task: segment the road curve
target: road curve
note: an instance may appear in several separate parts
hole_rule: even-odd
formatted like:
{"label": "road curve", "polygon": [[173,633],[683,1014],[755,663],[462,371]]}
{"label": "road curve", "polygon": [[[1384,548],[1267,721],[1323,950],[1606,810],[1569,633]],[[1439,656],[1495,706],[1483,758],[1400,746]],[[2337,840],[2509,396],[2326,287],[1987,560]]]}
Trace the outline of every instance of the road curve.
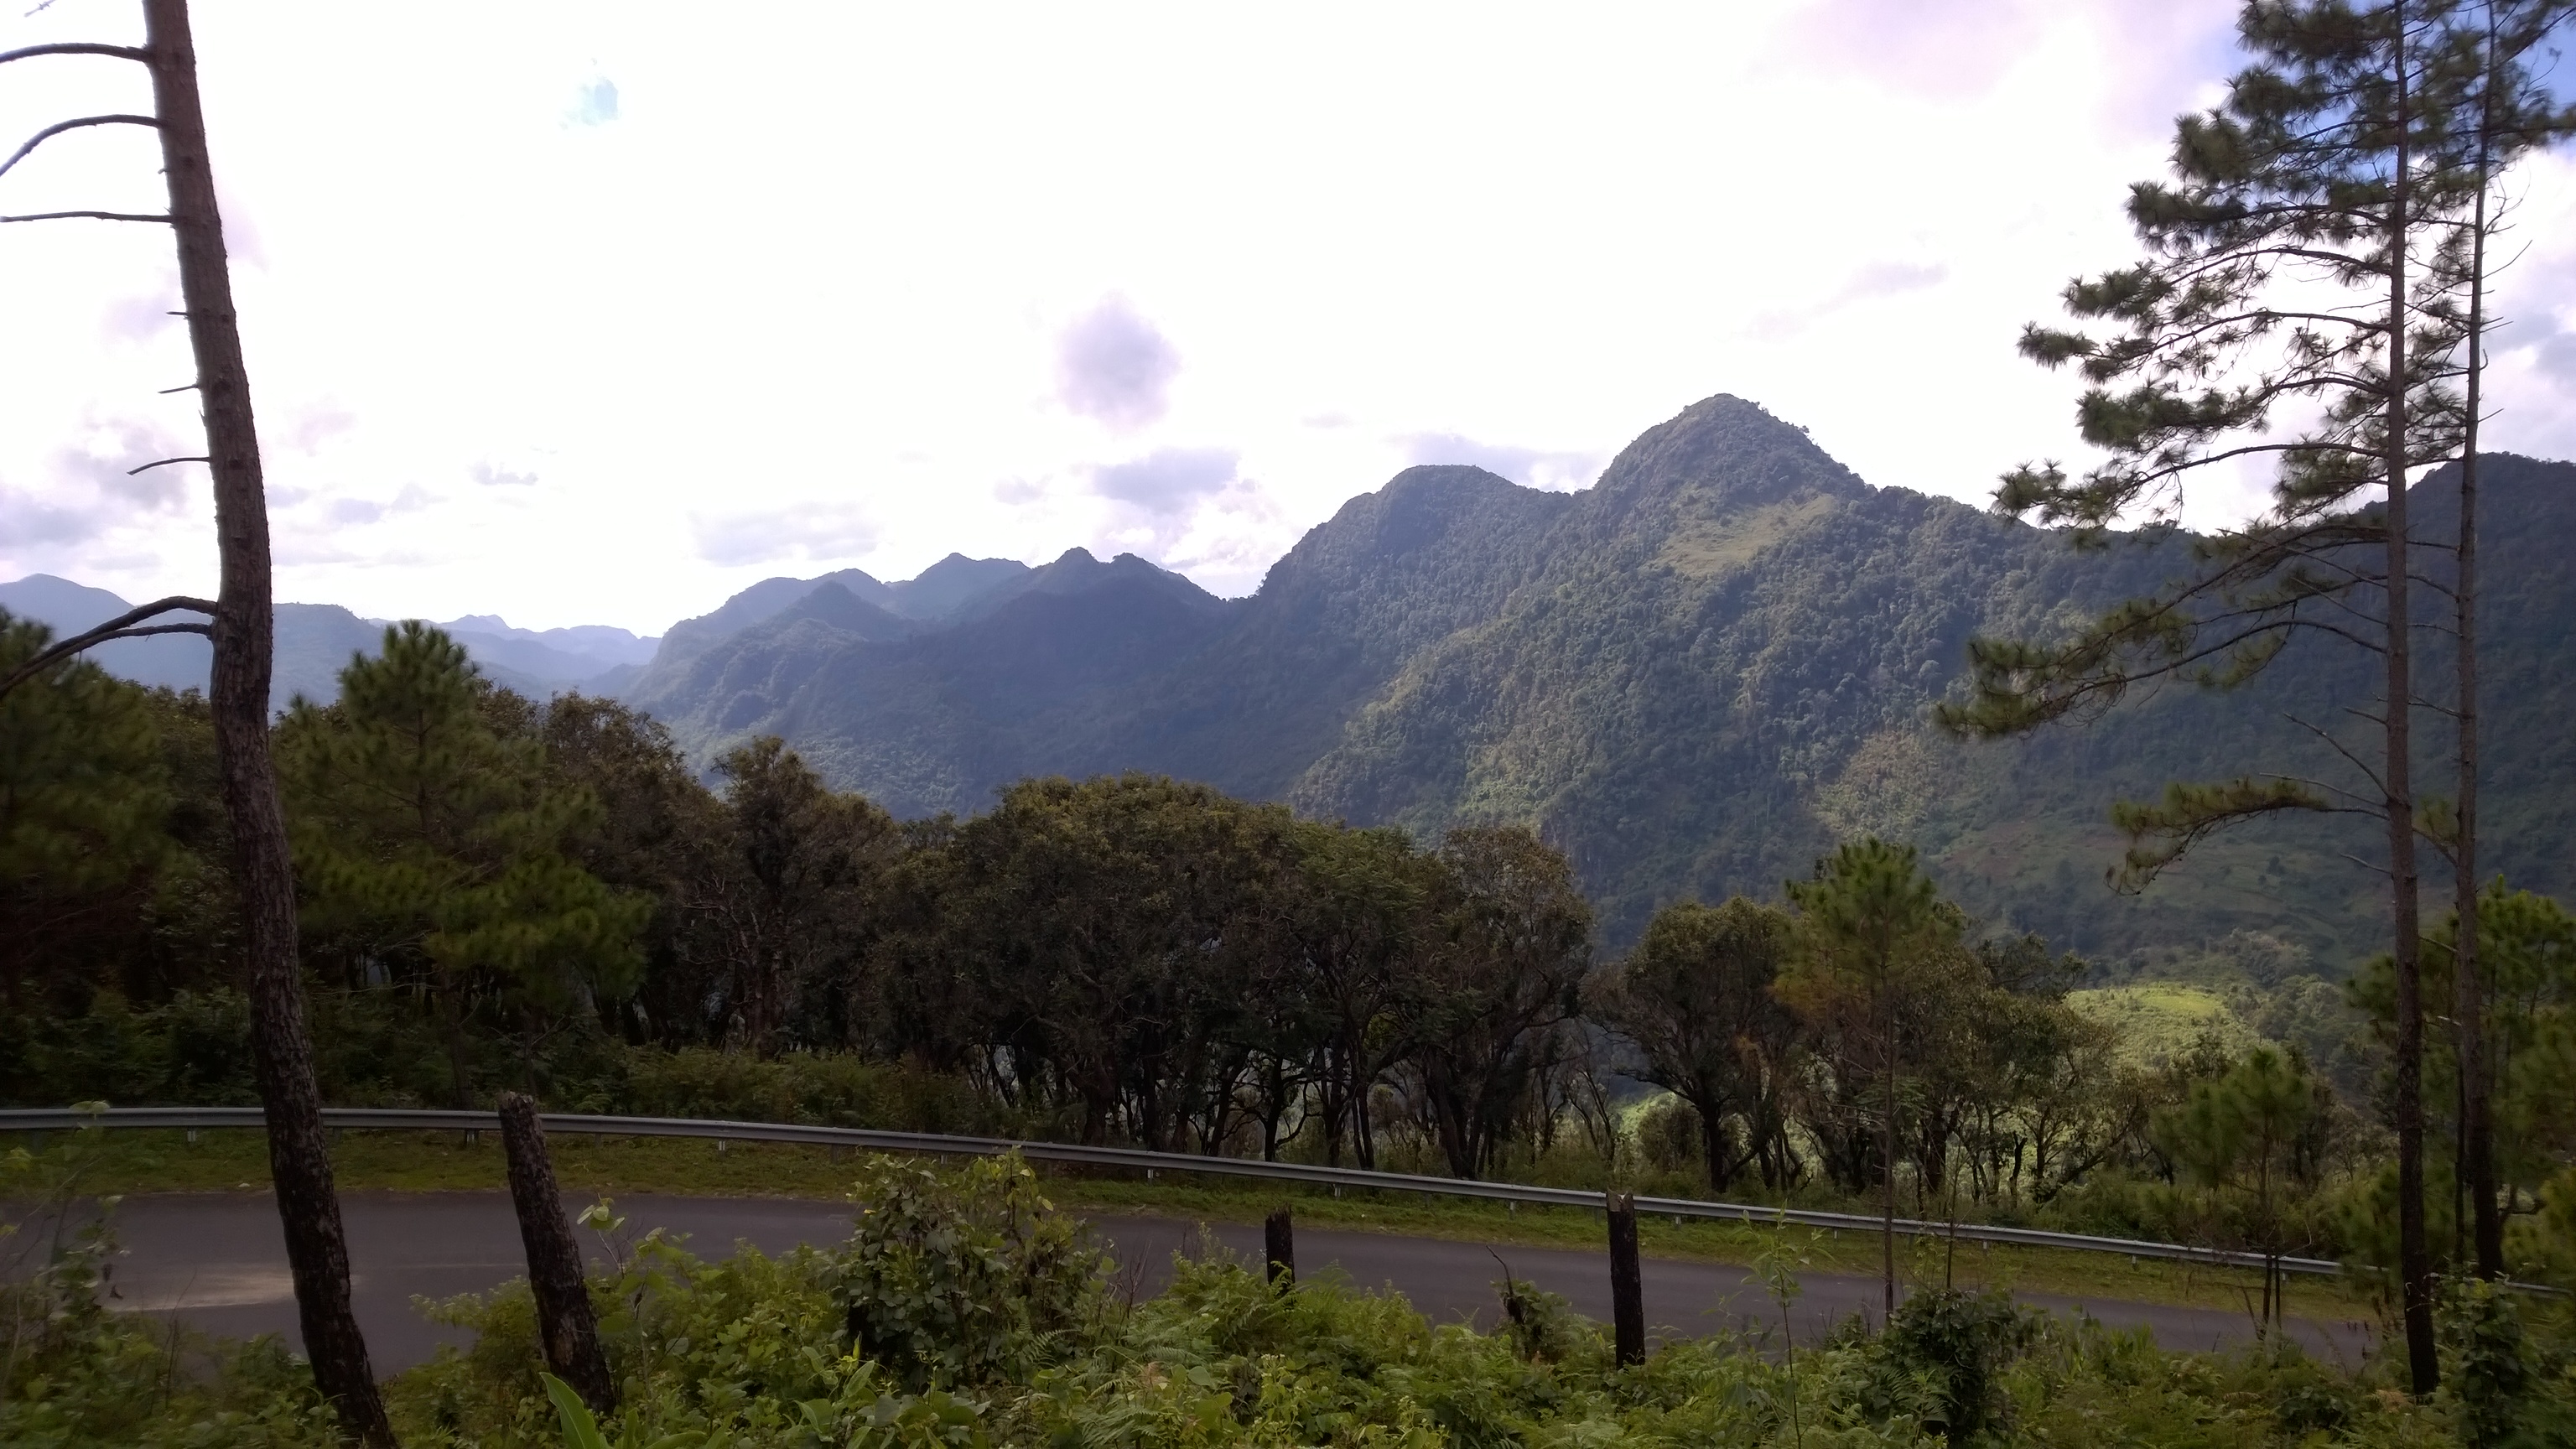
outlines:
{"label": "road curve", "polygon": [[[128,1197],[113,1212],[120,1252],[110,1280],[118,1303],[231,1337],[273,1333],[299,1340],[279,1221],[267,1194],[174,1194]],[[412,1301],[487,1290],[526,1271],[509,1200],[503,1193],[353,1193],[344,1194],[357,1311],[379,1374],[397,1373],[464,1335],[428,1322]],[[1570,1300],[1577,1312],[1606,1321],[1610,1313],[1606,1252],[1468,1243],[1302,1227],[1297,1234],[1298,1265],[1306,1275],[1337,1270],[1362,1287],[1395,1287],[1434,1321],[1494,1322],[1497,1283],[1505,1272]],[[700,1255],[719,1256],[740,1241],[775,1254],[802,1243],[831,1244],[847,1237],[851,1218],[842,1204],[786,1199],[696,1198],[637,1195],[616,1202],[632,1233],[658,1227],[682,1235]],[[1778,1328],[1778,1308],[1742,1267],[1648,1258],[1643,1272],[1645,1317],[1656,1338],[1690,1337],[1741,1327]],[[2243,1313],[2029,1294],[2022,1301],[2064,1312],[2082,1308],[2112,1326],[2146,1325],[2168,1349],[2202,1349],[2245,1341],[2251,1326]],[[1091,1220],[1118,1263],[1122,1291],[1148,1295],[1169,1280],[1174,1252],[1196,1253],[1204,1240],[1199,1223],[1165,1218],[1096,1216]],[[1882,1297],[1875,1277],[1809,1272],[1794,1317],[1801,1342],[1855,1313],[1875,1317]],[[2313,1351],[2354,1362],[2372,1340],[2365,1323],[2299,1320],[2291,1327]],[[1204,1230],[1246,1259],[1262,1252],[1258,1226],[1220,1224]]]}

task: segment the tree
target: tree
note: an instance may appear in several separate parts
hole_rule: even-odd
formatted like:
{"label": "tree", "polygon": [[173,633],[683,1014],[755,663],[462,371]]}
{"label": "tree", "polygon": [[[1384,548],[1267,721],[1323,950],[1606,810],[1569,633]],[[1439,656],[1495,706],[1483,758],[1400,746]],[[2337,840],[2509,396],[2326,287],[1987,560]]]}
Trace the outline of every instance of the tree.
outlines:
{"label": "tree", "polygon": [[1420,973],[1412,984],[1416,1031],[1413,1049],[1406,1060],[1417,1083],[1420,1107],[1454,1176],[1479,1177],[1506,1137],[1544,1050],[1555,1044],[1558,1024],[1574,1014],[1589,955],[1592,915],[1564,857],[1522,826],[1452,828],[1437,853],[1449,876],[1435,945],[1410,957]]}
{"label": "tree", "polygon": [[[173,848],[165,827],[172,797],[157,731],[141,690],[111,678],[92,663],[63,659],[0,698],[0,942],[0,996],[13,1012],[36,1012],[37,1004],[24,1000],[47,959],[76,949],[81,939],[112,931]],[[50,631],[0,612],[0,672],[44,652]]]}
{"label": "tree", "polygon": [[1443,893],[1445,869],[1438,857],[1424,853],[1399,829],[1354,830],[1315,822],[1299,822],[1292,827],[1298,904],[1292,927],[1303,978],[1298,988],[1320,1015],[1315,1087],[1323,1120],[1327,1163],[1338,1165],[1346,1141],[1363,1169],[1378,1165],[1368,1099],[1383,1075],[1412,1051],[1417,1020],[1409,1007],[1415,952],[1432,950],[1437,934],[1431,915]]}
{"label": "tree", "polygon": [[2312,1192],[2320,1179],[2332,1099],[2329,1087],[2309,1073],[2305,1061],[2267,1046],[2254,1049],[2223,1076],[2195,1083],[2182,1103],[2158,1113],[2150,1130],[2159,1146],[2201,1190],[2214,1229],[2222,1216],[2232,1216],[2242,1237],[2266,1259],[2260,1317],[2267,1329],[2276,1328],[2282,1316],[2280,1259],[2294,1246],[2295,1225],[2283,1195],[2293,1190]]}
{"label": "tree", "polygon": [[788,1040],[800,1005],[808,1006],[805,1040],[847,1044],[852,1028],[849,1013],[883,875],[900,842],[900,830],[885,812],[859,796],[835,794],[777,737],[766,737],[725,754],[715,768],[726,783],[722,832],[696,901],[726,969],[724,1007],[743,1039],[758,1056],[773,1056]]}
{"label": "tree", "polygon": [[[207,449],[201,460],[212,474],[220,579],[216,600],[173,597],[155,601],[54,646],[0,681],[1,692],[50,663],[110,639],[171,632],[206,633],[213,653],[209,692],[250,982],[253,1056],[264,1110],[272,1176],[306,1348],[318,1387],[334,1403],[344,1434],[376,1446],[394,1442],[350,1301],[346,1244],[323,1129],[299,973],[293,866],[268,738],[268,696],[273,659],[273,582],[261,460],[207,144],[187,0],[143,0],[146,40],[141,48],[89,43],[48,44],[0,53],[0,64],[45,56],[93,55],[144,64],[156,97],[153,116],[91,115],[49,125],[18,150],[11,163],[53,135],[101,124],[151,126],[160,136],[169,206],[162,216],[83,211],[0,217],[0,222],[87,219],[167,224],[173,231]],[[205,614],[209,622],[152,622],[175,613]]]}
{"label": "tree", "polygon": [[278,733],[297,860],[315,934],[372,969],[418,975],[441,1006],[457,1107],[473,1105],[466,1021],[487,1000],[520,1027],[530,1073],[540,1021],[572,1011],[595,1017],[595,1002],[630,991],[641,958],[634,941],[651,913],[649,899],[603,885],[569,854],[568,841],[598,815],[588,792],[554,785],[545,776],[541,744],[532,736],[505,737],[486,715],[525,712],[478,678],[463,649],[441,632],[414,622],[387,628],[379,658],[357,658],[341,673],[341,699],[327,708],[296,700]]}
{"label": "tree", "polygon": [[2458,322],[2462,392],[2458,481],[2459,514],[2453,579],[2456,661],[2457,796],[2452,805],[2451,853],[2454,869],[2453,1009],[2460,1078],[2460,1185],[2471,1205],[2477,1272],[2492,1279],[2503,1273],[2503,1228],[2489,1110],[2492,1082],[2484,1057],[2478,941],[2479,706],[2477,604],[2479,595],[2477,521],[2479,455],[2491,245],[2504,219],[2494,195],[2498,174],[2523,151],[2576,130],[2576,108],[2554,107],[2524,61],[2576,8],[2565,0],[2480,0],[2465,6],[2455,35],[2467,61],[2469,98],[2459,108],[2472,191],[2469,215],[2435,260],[2452,275],[2451,296],[2465,301]]}
{"label": "tree", "polygon": [[2161,803],[2119,805],[2113,816],[2131,837],[2126,876],[2143,881],[2218,829],[2289,812],[2365,815],[2381,828],[2400,1004],[2392,1114],[2397,1136],[2410,1377],[2420,1394],[2438,1378],[2424,1218],[2417,829],[2412,723],[2416,703],[2408,483],[2412,470],[2456,451],[2461,413],[2445,372],[2461,332],[2441,306],[2457,279],[2420,261],[2472,201],[2479,182],[2461,162],[2462,69],[2442,1],[2248,3],[2238,30],[2255,63],[2234,78],[2221,108],[2178,121],[2172,181],[2134,185],[2128,208],[2148,259],[2066,288],[2068,313],[2107,332],[2027,328],[2020,347],[2043,365],[2076,364],[2087,385],[2077,410],[2083,438],[2107,457],[2079,483],[2051,464],[2006,475],[1997,507],[2075,526],[2077,542],[2099,547],[2123,519],[2172,520],[2186,481],[2212,465],[2268,457],[2278,468],[2271,509],[2205,544],[2185,580],[2113,608],[2068,641],[1973,643],[1973,699],[1944,708],[1943,721],[1969,734],[2011,734],[2107,708],[2132,688],[2174,680],[2229,687],[2256,677],[2296,638],[2344,640],[2377,660],[2376,711],[2353,709],[2376,733],[2376,749],[2345,744],[2328,725],[2302,721],[2361,781],[2354,789],[2280,771],[2170,788]]}
{"label": "tree", "polygon": [[[1588,1012],[1634,1041],[1645,1058],[1644,1077],[1687,1101],[1698,1115],[1710,1190],[1723,1195],[1740,1165],[1758,1162],[1767,1186],[1784,1187],[1786,1123],[1781,1102],[1798,1023],[1771,990],[1793,951],[1795,923],[1785,911],[1736,897],[1713,909],[1692,901],[1667,906],[1653,917],[1635,950],[1588,993]],[[1739,1155],[1728,1123],[1739,1118],[1745,1125],[1745,1145]]]}
{"label": "tree", "polygon": [[1895,1175],[1906,1018],[1934,996],[1942,976],[1956,967],[1964,920],[1920,870],[1914,850],[1870,838],[1845,844],[1818,864],[1810,881],[1788,883],[1789,896],[1798,913],[1797,953],[1776,987],[1779,996],[1813,1026],[1843,1042],[1837,1067],[1871,1071],[1880,1081],[1878,1171],[1881,1179],[1884,1309],[1892,1316],[1897,1305],[1894,1241]]}

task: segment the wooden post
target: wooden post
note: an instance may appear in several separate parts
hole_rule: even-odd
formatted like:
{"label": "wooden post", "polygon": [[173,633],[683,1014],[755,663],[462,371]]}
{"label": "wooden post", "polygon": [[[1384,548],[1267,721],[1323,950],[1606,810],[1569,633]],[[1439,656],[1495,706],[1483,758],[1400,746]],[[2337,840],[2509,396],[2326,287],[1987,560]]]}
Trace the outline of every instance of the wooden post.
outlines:
{"label": "wooden post", "polygon": [[504,1093],[498,1105],[510,1187],[524,1245],[542,1345],[550,1371],[574,1388],[598,1415],[608,1415],[616,1408],[616,1393],[598,1337],[595,1313],[587,1292],[582,1256],[563,1208],[533,1100],[522,1093]]}
{"label": "wooden post", "polygon": [[1616,1361],[1621,1368],[1641,1364],[1645,1358],[1641,1271],[1634,1195],[1623,1193],[1604,1194],[1608,1229]]}
{"label": "wooden post", "polygon": [[1288,1207],[1282,1206],[1268,1214],[1265,1224],[1266,1281],[1275,1282],[1284,1278],[1292,1287],[1296,1278],[1292,1213]]}

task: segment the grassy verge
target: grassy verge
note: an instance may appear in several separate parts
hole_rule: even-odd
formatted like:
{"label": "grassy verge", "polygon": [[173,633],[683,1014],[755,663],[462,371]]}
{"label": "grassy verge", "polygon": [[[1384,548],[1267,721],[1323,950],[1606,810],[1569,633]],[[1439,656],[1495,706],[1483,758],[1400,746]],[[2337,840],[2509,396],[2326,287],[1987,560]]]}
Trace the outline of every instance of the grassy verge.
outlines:
{"label": "grassy verge", "polygon": [[[1338,1198],[1325,1188],[1216,1179],[1144,1181],[1132,1175],[1044,1167],[1049,1197],[1061,1207],[1096,1213],[1249,1223],[1285,1203],[1305,1226],[1471,1241],[1586,1249],[1600,1247],[1604,1230],[1597,1210],[1521,1206],[1407,1193],[1353,1192]],[[643,1193],[840,1199],[853,1174],[825,1148],[662,1138],[593,1138],[559,1133],[550,1142],[558,1177],[567,1189],[611,1195]],[[1960,1243],[1953,1254],[1936,1242],[1899,1240],[1900,1268],[1913,1281],[2003,1286],[2020,1292],[2231,1310],[2243,1310],[2257,1280],[2249,1273],[2101,1254]],[[117,1131],[81,1138],[82,1169],[75,1189],[84,1195],[265,1190],[265,1143],[252,1131],[208,1130],[191,1143],[178,1131]],[[340,1135],[333,1158],[343,1190],[494,1191],[506,1188],[501,1150],[492,1134],[470,1144],[456,1133],[353,1131]],[[1650,1256],[1747,1265],[1779,1239],[1779,1230],[1748,1224],[1649,1218],[1640,1223],[1642,1248]],[[1879,1242],[1867,1233],[1826,1234],[1790,1229],[1796,1251],[1813,1270],[1874,1276],[1879,1271]],[[2288,1305],[2292,1315],[2334,1319],[2367,1318],[2375,1311],[2355,1286],[2342,1280],[2292,1277]]]}

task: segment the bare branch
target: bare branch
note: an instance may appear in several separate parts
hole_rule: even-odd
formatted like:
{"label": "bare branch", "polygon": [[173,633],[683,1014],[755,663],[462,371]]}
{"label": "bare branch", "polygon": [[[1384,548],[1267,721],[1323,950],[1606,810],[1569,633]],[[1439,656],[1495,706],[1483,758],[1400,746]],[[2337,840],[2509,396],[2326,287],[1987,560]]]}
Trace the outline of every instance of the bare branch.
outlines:
{"label": "bare branch", "polygon": [[68,42],[43,44],[0,53],[0,63],[51,55],[99,55],[145,63],[149,63],[149,52],[143,48],[115,46],[97,43]]}
{"label": "bare branch", "polygon": [[185,456],[156,460],[129,470],[128,476],[134,476],[153,468],[181,463],[209,463],[210,459],[205,456]]}
{"label": "bare branch", "polygon": [[176,610],[213,616],[216,608],[212,601],[182,596],[172,596],[132,609],[85,632],[59,642],[38,653],[0,681],[0,697],[8,693],[24,681],[97,644],[114,639],[162,633],[189,632],[211,635],[211,625],[187,624],[141,627],[144,621]]}
{"label": "bare branch", "polygon": [[165,214],[135,214],[90,210],[81,210],[11,216],[0,216],[0,223],[14,223],[61,219],[91,219],[168,224],[173,219]]}
{"label": "bare branch", "polygon": [[5,161],[0,161],[0,175],[4,175],[46,140],[56,135],[76,129],[105,125],[122,124],[137,125],[157,129],[159,122],[153,117],[128,114],[105,114],[64,121],[47,127],[35,134]]}

